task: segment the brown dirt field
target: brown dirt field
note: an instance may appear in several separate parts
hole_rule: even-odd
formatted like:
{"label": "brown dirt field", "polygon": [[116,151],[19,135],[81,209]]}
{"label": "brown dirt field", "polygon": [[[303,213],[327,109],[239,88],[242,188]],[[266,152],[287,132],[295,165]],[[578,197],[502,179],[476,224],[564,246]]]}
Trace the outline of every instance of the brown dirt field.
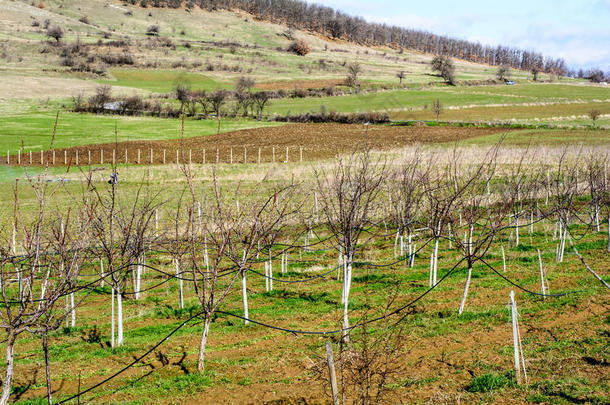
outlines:
{"label": "brown dirt field", "polygon": [[[261,162],[284,162],[287,148],[290,162],[300,161],[300,149],[302,148],[304,161],[327,159],[342,153],[347,153],[363,146],[368,141],[370,147],[376,150],[389,150],[418,143],[447,143],[504,132],[507,130],[488,128],[425,127],[392,127],[383,125],[373,126],[334,124],[289,124],[281,127],[251,129],[210,136],[187,138],[183,144],[185,161],[189,162],[189,154],[192,163],[203,163],[203,155],[205,150],[205,163],[213,163],[216,158],[216,147],[219,152],[219,163],[230,163],[232,150],[233,163],[244,163],[244,147],[247,153],[247,163],[256,163],[258,159],[258,150],[261,149]],[[55,150],[55,165],[62,166],[66,163],[74,165],[78,162],[79,165],[88,164],[91,153],[91,164],[105,163],[111,163],[114,151],[116,160],[123,164],[127,153],[127,163],[138,163],[138,151],[140,151],[140,164],[164,164],[163,156],[165,152],[165,163],[175,163],[177,150],[182,161],[181,143],[179,139],[166,141],[140,141],[84,146]],[[34,153],[32,165],[40,165],[40,153]],[[52,160],[52,154],[47,151],[44,160]],[[29,165],[29,156],[21,157]],[[16,156],[11,156],[11,162],[17,162]]]}

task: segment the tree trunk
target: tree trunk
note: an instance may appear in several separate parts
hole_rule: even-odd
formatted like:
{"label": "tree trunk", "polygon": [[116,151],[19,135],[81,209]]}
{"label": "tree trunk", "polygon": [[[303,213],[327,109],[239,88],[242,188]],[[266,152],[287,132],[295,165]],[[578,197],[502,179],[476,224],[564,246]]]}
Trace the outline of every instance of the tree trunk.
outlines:
{"label": "tree trunk", "polygon": [[464,309],[471,280],[472,271],[472,267],[473,266],[469,265],[467,278],[463,295],[460,304],[458,312],[458,316],[462,314]]}
{"label": "tree trunk", "polygon": [[43,350],[45,365],[45,370],[47,390],[47,399],[49,405],[53,405],[52,396],[52,387],[50,371],[49,357],[48,346],[48,328],[44,332],[42,341],[43,345]]}
{"label": "tree trunk", "polygon": [[2,388],[2,396],[0,399],[0,405],[4,405],[8,404],[10,396],[12,384],[13,375],[14,371],[14,349],[15,337],[10,334],[6,343],[6,366],[5,377],[3,381]]}
{"label": "tree trunk", "polygon": [[122,346],[123,342],[123,320],[122,301],[122,297],[120,287],[117,291],[117,310],[118,314],[117,325],[117,346]]}
{"label": "tree trunk", "polygon": [[209,331],[211,320],[210,314],[206,312],[205,317],[204,327],[201,340],[199,353],[198,364],[198,369],[199,373],[203,374],[205,370],[204,360],[205,358],[205,352]]}
{"label": "tree trunk", "polygon": [[74,298],[74,294],[73,291],[70,295],[71,307],[71,327],[74,328],[75,328],[76,324],[76,318],[75,307]]}
{"label": "tree trunk", "polygon": [[245,326],[246,325],[250,324],[247,318],[249,318],[248,311],[247,287],[246,282],[246,274],[245,270],[246,269],[242,270],[242,293],[244,312],[244,318],[246,318],[244,322]]}
{"label": "tree trunk", "polygon": [[432,285],[436,285],[437,283],[437,270],[438,256],[438,252],[439,240],[437,237],[435,241],[434,255],[433,274]]}
{"label": "tree trunk", "polygon": [[111,293],[111,347],[115,348],[115,288],[116,287],[112,286]]}
{"label": "tree trunk", "polygon": [[607,248],[607,252],[610,253],[610,214],[609,212],[608,219],[608,239]]}

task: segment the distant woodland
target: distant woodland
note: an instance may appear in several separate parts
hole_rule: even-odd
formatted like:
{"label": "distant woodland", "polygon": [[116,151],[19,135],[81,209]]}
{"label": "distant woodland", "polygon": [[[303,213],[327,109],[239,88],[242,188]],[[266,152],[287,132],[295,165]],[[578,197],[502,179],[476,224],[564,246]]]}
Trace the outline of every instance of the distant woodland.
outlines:
{"label": "distant woodland", "polygon": [[383,45],[398,49],[409,49],[431,54],[450,56],[469,61],[497,66],[506,66],[529,71],[540,71],[562,76],[569,73],[564,59],[545,58],[541,53],[504,46],[494,47],[464,40],[460,40],[423,31],[367,22],[363,18],[352,16],[329,7],[308,3],[298,0],[129,0],[125,2],[143,7],[160,7],[192,9],[196,7],[209,11],[238,9],[249,13],[259,19],[276,23],[283,23],[294,29],[305,30],[335,39],[341,39],[367,46]]}

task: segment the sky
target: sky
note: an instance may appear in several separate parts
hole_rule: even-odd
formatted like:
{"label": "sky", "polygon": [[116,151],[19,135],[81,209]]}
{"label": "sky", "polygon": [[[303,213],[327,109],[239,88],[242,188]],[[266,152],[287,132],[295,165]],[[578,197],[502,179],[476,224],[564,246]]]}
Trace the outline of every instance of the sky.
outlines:
{"label": "sky", "polygon": [[513,0],[505,2],[484,0],[373,0],[308,0],[311,2],[321,4],[341,10],[351,15],[360,16],[370,21],[423,30],[442,35],[479,42],[491,45],[502,45],[537,51],[547,56],[565,59],[569,67],[576,69],[597,67],[610,72],[610,0]]}

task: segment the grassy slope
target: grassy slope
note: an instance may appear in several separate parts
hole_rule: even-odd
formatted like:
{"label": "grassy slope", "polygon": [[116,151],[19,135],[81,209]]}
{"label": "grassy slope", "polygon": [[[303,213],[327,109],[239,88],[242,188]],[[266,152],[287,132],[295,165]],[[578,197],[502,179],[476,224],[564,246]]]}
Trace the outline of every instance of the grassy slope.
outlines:
{"label": "grassy slope", "polygon": [[[180,121],[147,117],[122,117],[87,115],[68,113],[61,113],[59,119],[55,141],[55,147],[59,148],[80,145],[104,143],[110,143],[115,141],[115,123],[118,130],[118,141],[126,141],[139,139],[154,140],[173,139],[180,138]],[[2,151],[11,150],[14,154],[23,142],[26,150],[33,150],[48,149],[55,118],[55,114],[50,113],[33,113],[16,117],[0,117],[0,147]],[[185,137],[210,135],[216,133],[218,122],[211,120],[187,120],[185,124]],[[221,128],[222,132],[263,126],[280,125],[275,123],[252,121],[241,121],[223,120]]]}

